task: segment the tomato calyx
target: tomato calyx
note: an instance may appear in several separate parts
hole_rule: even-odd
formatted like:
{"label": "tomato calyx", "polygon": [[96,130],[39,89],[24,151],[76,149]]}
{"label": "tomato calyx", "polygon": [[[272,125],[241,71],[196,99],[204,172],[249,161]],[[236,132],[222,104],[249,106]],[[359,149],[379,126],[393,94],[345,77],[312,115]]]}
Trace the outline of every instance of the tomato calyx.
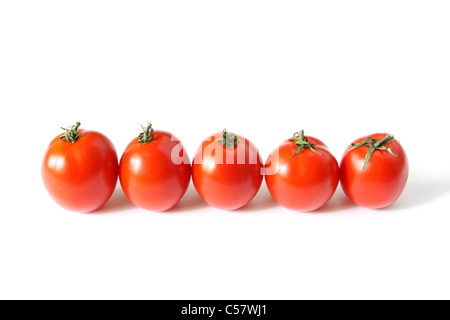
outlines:
{"label": "tomato calyx", "polygon": [[79,128],[81,124],[80,122],[76,122],[76,124],[67,128],[61,127],[61,129],[63,129],[65,133],[59,137],[60,141],[74,143],[78,140],[79,136],[78,128]]}
{"label": "tomato calyx", "polygon": [[315,144],[309,142],[307,138],[304,134],[304,130],[299,131],[301,132],[295,132],[292,139],[289,139],[289,141],[295,141],[296,147],[297,145],[297,149],[296,152],[291,156],[293,157],[303,150],[309,149],[314,152],[320,155],[322,154],[315,150]]}
{"label": "tomato calyx", "polygon": [[364,170],[367,166],[371,158],[374,151],[377,150],[386,151],[393,155],[393,156],[397,156],[397,155],[393,153],[389,146],[392,141],[395,140],[394,136],[389,134],[386,134],[386,136],[379,140],[377,140],[371,137],[369,137],[358,143],[352,143],[353,147],[348,150],[348,152],[357,148],[365,146],[369,146],[369,150],[366,154],[364,164],[362,169]]}
{"label": "tomato calyx", "polygon": [[226,131],[228,130],[224,129],[222,131],[222,139],[219,139],[218,142],[227,147],[231,147],[236,148],[238,142],[239,142],[236,135]]}
{"label": "tomato calyx", "polygon": [[154,131],[151,123],[147,123],[147,127],[145,127],[142,125],[140,125],[143,131],[143,132],[140,133],[138,137],[138,143],[142,144],[146,144],[150,143],[154,136]]}

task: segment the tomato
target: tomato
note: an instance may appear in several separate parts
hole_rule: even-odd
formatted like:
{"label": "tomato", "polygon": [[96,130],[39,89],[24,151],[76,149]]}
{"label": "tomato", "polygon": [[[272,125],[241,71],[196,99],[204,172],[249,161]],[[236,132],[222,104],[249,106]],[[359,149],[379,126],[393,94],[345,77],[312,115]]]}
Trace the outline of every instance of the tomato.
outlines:
{"label": "tomato", "polygon": [[62,207],[69,210],[83,212],[95,211],[104,205],[110,198],[116,187],[118,175],[118,160],[114,145],[107,137],[98,132],[79,129],[80,123],[78,122],[74,126],[67,128],[64,135],[59,135],[52,140],[46,151],[42,164],[42,176],[44,184],[52,198]]}
{"label": "tomato", "polygon": [[191,167],[189,158],[181,142],[170,133],[163,131],[154,131],[150,123],[138,137],[132,140],[127,147],[121,158],[119,169],[119,176],[121,185],[124,192],[128,199],[137,206],[147,210],[158,211],[165,211],[175,206],[184,195],[189,185],[191,174]]}
{"label": "tomato", "polygon": [[348,147],[341,160],[340,175],[341,183],[343,190],[350,200],[360,206],[370,208],[381,208],[386,207],[394,203],[400,196],[407,182],[409,166],[405,151],[397,140],[391,135],[378,133],[357,139]]}
{"label": "tomato", "polygon": [[269,155],[265,165],[266,170],[265,177],[267,186],[270,193],[276,202],[282,206],[292,210],[301,211],[313,211],[318,209],[328,202],[333,195],[339,182],[339,167],[337,161],[323,142],[316,138],[304,135],[303,129],[300,133],[295,133],[293,138],[285,141]]}
{"label": "tomato", "polygon": [[258,151],[254,145],[247,139],[241,136],[229,133],[225,130],[214,134],[202,142],[201,146],[198,149],[193,161],[192,172],[193,182],[196,189],[205,202],[214,207],[225,210],[234,210],[242,207],[249,203],[254,197],[260,188],[263,179],[262,172],[263,164]]}

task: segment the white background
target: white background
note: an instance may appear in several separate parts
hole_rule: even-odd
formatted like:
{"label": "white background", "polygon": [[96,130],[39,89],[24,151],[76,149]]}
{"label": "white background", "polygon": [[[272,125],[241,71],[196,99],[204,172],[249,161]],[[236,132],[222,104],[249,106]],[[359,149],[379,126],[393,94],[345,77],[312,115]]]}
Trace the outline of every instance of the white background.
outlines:
{"label": "white background", "polygon": [[[0,298],[87,298],[214,299],[417,298],[450,298],[450,211],[450,167],[446,108],[450,107],[450,2],[444,1],[87,1],[2,1],[0,5],[0,166],[1,170],[0,257]],[[108,204],[96,214],[79,214],[60,209],[45,192],[40,175],[41,159],[50,140],[62,132],[59,128],[81,120],[82,127],[103,132],[115,143],[119,157],[129,141],[140,132],[136,123],[149,121],[158,129],[170,131],[183,141],[191,158],[203,138],[224,128],[247,137],[258,146],[264,160],[279,143],[300,129],[325,141],[338,160],[352,139],[375,132],[392,132],[406,149],[410,163],[410,178],[403,195],[392,207],[380,211],[354,207],[339,189],[327,206],[315,213],[292,212],[275,205],[264,184],[254,201],[241,211],[227,212],[208,208],[191,187],[176,209],[166,213],[146,212],[132,206],[118,189]]]}

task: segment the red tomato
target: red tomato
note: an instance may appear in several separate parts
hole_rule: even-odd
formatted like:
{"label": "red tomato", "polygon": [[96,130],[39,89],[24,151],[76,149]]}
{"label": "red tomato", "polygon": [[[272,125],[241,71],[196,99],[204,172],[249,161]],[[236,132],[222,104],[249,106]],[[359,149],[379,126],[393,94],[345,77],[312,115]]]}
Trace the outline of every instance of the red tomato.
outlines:
{"label": "red tomato", "polygon": [[318,139],[313,137],[303,135],[303,130],[299,133],[294,134],[294,138],[286,140],[276,149],[270,154],[266,162],[266,173],[265,178],[268,189],[275,201],[282,206],[292,210],[301,211],[312,211],[318,209],[328,202],[334,193],[339,182],[339,167],[337,162],[324,143]]}
{"label": "red tomato", "polygon": [[263,167],[262,161],[257,149],[249,140],[241,136],[228,133],[224,130],[211,136],[207,139],[203,141],[196,154],[193,161],[192,173],[194,185],[198,192],[205,202],[214,207],[225,210],[234,210],[242,207],[249,203],[254,197],[258,191],[261,185],[263,176],[261,171]]}
{"label": "red tomato", "polygon": [[165,211],[175,206],[184,195],[189,185],[191,174],[191,167],[189,158],[181,142],[170,133],[163,131],[154,131],[149,123],[148,128],[143,128],[144,132],[130,142],[121,158],[119,169],[120,182],[123,190],[128,199],[137,206],[147,210],[158,211]]}
{"label": "red tomato", "polygon": [[46,151],[42,165],[42,177],[46,188],[53,199],[62,207],[69,210],[83,212],[89,212],[97,210],[106,203],[114,191],[117,183],[118,171],[118,158],[113,144],[107,137],[98,132],[79,129],[80,122],[73,126],[66,129],[65,135],[54,138]]}
{"label": "red tomato", "polygon": [[350,200],[360,206],[370,208],[382,208],[390,205],[396,201],[401,194],[407,182],[409,166],[407,158],[404,150],[397,140],[391,136],[386,134],[377,133],[357,139],[348,147],[341,161],[340,174],[341,183],[343,190]]}

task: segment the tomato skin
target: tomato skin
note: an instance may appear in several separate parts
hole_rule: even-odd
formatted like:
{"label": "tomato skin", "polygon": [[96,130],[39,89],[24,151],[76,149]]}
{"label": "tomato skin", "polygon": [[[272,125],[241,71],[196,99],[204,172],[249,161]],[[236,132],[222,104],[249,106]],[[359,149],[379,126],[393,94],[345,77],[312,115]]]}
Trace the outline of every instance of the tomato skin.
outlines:
{"label": "tomato skin", "polygon": [[52,140],[46,151],[42,164],[41,171],[44,184],[51,197],[62,207],[71,211],[84,212],[91,212],[96,210],[103,206],[109,199],[114,191],[117,183],[118,173],[118,160],[115,148],[111,141],[105,136],[98,132],[79,129],[79,138],[76,142],[72,143],[65,141],[60,141],[60,134]]}
{"label": "tomato skin", "polygon": [[[387,207],[395,202],[401,194],[407,182],[409,167],[407,157],[404,150],[397,140],[393,140],[390,144],[390,147],[395,156],[386,151],[380,150],[375,150],[366,168],[362,169],[367,151],[370,150],[368,146],[359,147],[350,151],[345,152],[341,161],[340,172],[341,185],[344,192],[350,200],[359,206],[374,209]],[[354,143],[358,143],[369,137],[380,140],[387,134],[377,133],[354,140]],[[346,150],[352,149],[351,144]]]}
{"label": "tomato skin", "polygon": [[[129,144],[122,156],[119,167],[119,176],[121,185],[125,194],[130,201],[137,206],[144,209],[154,211],[165,211],[175,206],[183,196],[188,188],[191,176],[191,167],[188,155],[181,142],[168,132],[155,130],[153,139],[148,144],[142,144],[138,142],[138,138],[133,139]],[[178,163],[172,161],[172,151],[175,150]]]}
{"label": "tomato skin", "polygon": [[339,169],[338,162],[330,152],[325,144],[317,138],[307,136],[308,142],[315,144],[315,149],[320,155],[308,149],[300,151],[297,155],[293,156],[297,149],[295,142],[287,140],[271,153],[267,159],[265,164],[266,170],[265,180],[269,191],[276,202],[282,206],[291,210],[307,212],[317,210],[329,201],[333,195],[339,182]]}
{"label": "tomato skin", "polygon": [[203,200],[211,206],[224,210],[236,210],[248,204],[256,195],[261,185],[263,178],[262,171],[263,165],[261,157],[256,147],[247,139],[237,134],[238,142],[236,148],[223,146],[218,140],[222,138],[222,133],[218,132],[203,141],[197,151],[193,161],[192,170],[193,183],[197,191]]}

